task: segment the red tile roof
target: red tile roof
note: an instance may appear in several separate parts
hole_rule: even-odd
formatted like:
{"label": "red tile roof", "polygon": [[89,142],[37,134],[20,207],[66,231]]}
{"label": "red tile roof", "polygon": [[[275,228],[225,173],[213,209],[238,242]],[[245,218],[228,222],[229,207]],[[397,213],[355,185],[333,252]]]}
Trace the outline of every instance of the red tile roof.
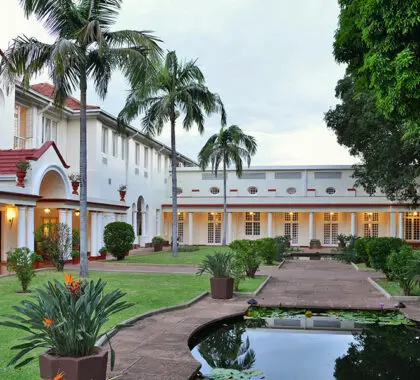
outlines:
{"label": "red tile roof", "polygon": [[9,150],[0,150],[0,174],[15,174],[17,170],[16,163],[21,160],[36,161],[49,149],[47,148],[53,147],[57,154],[57,155],[65,168],[69,168],[69,167],[64,160],[55,143],[50,140],[42,145],[39,149],[31,149]]}
{"label": "red tile roof", "polygon": [[[54,100],[55,96],[55,88],[52,84],[48,83],[41,83],[37,84],[31,85],[31,89],[36,92],[40,94],[53,100]],[[75,98],[71,96],[70,96],[66,99],[65,103],[65,107],[69,108],[73,110],[80,110],[80,101]],[[99,106],[87,105],[87,109],[100,109],[100,107]]]}

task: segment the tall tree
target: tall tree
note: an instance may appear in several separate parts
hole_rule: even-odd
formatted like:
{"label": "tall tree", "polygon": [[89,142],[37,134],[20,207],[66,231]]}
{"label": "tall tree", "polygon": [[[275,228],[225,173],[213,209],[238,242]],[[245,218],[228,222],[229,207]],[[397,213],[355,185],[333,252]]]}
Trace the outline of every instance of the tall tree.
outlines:
{"label": "tall tree", "polygon": [[177,165],[176,138],[175,128],[177,119],[183,114],[183,128],[188,131],[195,125],[202,134],[204,130],[205,116],[217,112],[221,113],[222,126],[226,124],[226,116],[223,104],[219,96],[208,89],[205,85],[205,78],[195,61],[179,62],[175,50],[167,53],[165,60],[156,67],[153,75],[146,77],[132,78],[133,88],[127,99],[126,104],[119,116],[119,125],[123,127],[140,114],[144,113],[142,120],[143,131],[150,135],[160,135],[166,123],[170,124],[171,140],[172,190],[172,247],[173,255],[177,256],[178,251],[177,242],[178,237],[177,212],[177,175],[176,171]]}
{"label": "tall tree", "polygon": [[161,51],[158,45],[159,40],[146,31],[126,30],[114,31],[110,30],[115,23],[123,0],[19,0],[26,17],[34,16],[41,21],[48,32],[57,39],[53,44],[46,44],[36,39],[23,36],[17,37],[6,51],[1,62],[0,73],[8,83],[12,83],[17,79],[23,78],[23,82],[27,87],[31,78],[47,70],[55,87],[55,97],[54,102],[57,107],[62,107],[67,97],[78,89],[80,93],[80,175],[81,179],[80,192],[80,254],[81,258],[80,271],[81,278],[88,276],[87,244],[87,148],[86,125],[86,99],[88,80],[92,80],[96,91],[104,99],[108,90],[108,84],[113,70],[119,69],[129,78],[146,76],[152,61],[157,58]]}
{"label": "tall tree", "polygon": [[227,230],[226,226],[227,206],[227,169],[233,164],[235,167],[237,176],[241,178],[243,166],[243,161],[245,159],[249,168],[252,156],[256,153],[257,145],[255,138],[253,136],[247,135],[237,125],[233,125],[227,128],[222,127],[218,133],[211,136],[199,153],[198,158],[200,167],[205,171],[211,162],[211,170],[217,175],[220,165],[222,165],[223,175],[223,192],[224,200],[223,223],[223,232],[222,245],[226,246],[226,240]]}

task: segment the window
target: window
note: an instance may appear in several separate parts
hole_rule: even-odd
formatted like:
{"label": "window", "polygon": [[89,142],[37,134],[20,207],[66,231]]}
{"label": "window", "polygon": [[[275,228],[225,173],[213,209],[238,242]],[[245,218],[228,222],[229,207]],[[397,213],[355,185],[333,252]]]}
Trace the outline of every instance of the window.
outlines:
{"label": "window", "polygon": [[260,234],[260,213],[258,212],[246,212],[245,215],[245,235],[250,236],[259,236]]}
{"label": "window", "polygon": [[108,129],[106,127],[102,127],[102,149],[101,147],[102,153],[108,153]]}
{"label": "window", "polygon": [[210,193],[214,195],[218,194],[220,193],[220,189],[217,187],[211,187],[210,189]]}
{"label": "window", "polygon": [[221,242],[221,228],[223,217],[222,218],[222,213],[218,213],[212,212],[208,214],[208,243],[211,244],[220,244]]}
{"label": "window", "polygon": [[253,186],[252,186],[248,188],[248,193],[252,195],[254,195],[258,193],[258,191],[257,187]]}
{"label": "window", "polygon": [[139,143],[135,143],[135,165],[139,166],[140,162],[140,145]]}
{"label": "window", "polygon": [[338,213],[335,213],[332,212],[328,213],[324,213],[324,244],[329,245],[336,245],[338,242],[337,235],[338,237]]}
{"label": "window", "polygon": [[179,187],[178,186],[176,190],[177,194],[178,195],[179,195],[183,193],[183,189]]}
{"label": "window", "polygon": [[14,116],[14,149],[26,149],[29,147],[27,142],[32,136],[32,123],[30,119],[31,114],[27,108],[19,105],[15,105]]}
{"label": "window", "polygon": [[180,212],[177,213],[178,227],[178,241],[182,243],[184,240],[184,213]]}
{"label": "window", "polygon": [[406,212],[404,216],[404,230],[405,240],[412,241],[419,241],[420,239],[420,216],[418,212]]}
{"label": "window", "polygon": [[112,154],[114,157],[118,157],[118,136],[116,132],[112,132]]}
{"label": "window", "polygon": [[329,187],[326,189],[326,193],[330,195],[336,194],[334,193],[336,192],[335,188],[331,187]]}
{"label": "window", "polygon": [[284,213],[284,218],[285,222],[284,225],[284,235],[290,236],[290,240],[292,244],[298,244],[299,234],[299,213],[295,212]]}
{"label": "window", "polygon": [[42,135],[42,142],[44,143],[47,141],[53,141],[57,143],[57,122],[52,120],[52,119],[45,117],[43,117],[42,120],[43,124]]}
{"label": "window", "polygon": [[162,155],[160,154],[158,154],[157,161],[157,168],[158,172],[161,172],[162,166]]}
{"label": "window", "polygon": [[123,160],[125,160],[127,157],[127,149],[128,151],[127,139],[125,137],[121,137],[121,155]]}
{"label": "window", "polygon": [[149,150],[146,146],[144,149],[144,167],[147,171],[148,168],[149,160]]}
{"label": "window", "polygon": [[57,224],[57,218],[42,218],[43,230],[44,236],[49,236],[50,234],[50,224]]}
{"label": "window", "polygon": [[296,193],[296,188],[292,187],[289,188],[285,191],[290,195],[292,195]]}
{"label": "window", "polygon": [[364,237],[378,237],[378,227],[379,227],[378,223],[379,219],[378,214],[376,211],[375,213],[369,212],[365,212],[363,217],[364,221],[363,227],[364,233]]}

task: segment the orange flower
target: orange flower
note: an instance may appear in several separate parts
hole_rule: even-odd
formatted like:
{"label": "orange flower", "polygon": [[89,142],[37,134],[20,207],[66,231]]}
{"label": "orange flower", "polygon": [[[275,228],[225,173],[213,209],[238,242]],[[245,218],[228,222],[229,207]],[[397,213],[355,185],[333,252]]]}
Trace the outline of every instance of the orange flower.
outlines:
{"label": "orange flower", "polygon": [[43,317],[45,327],[47,327],[47,328],[51,326],[52,325],[54,325],[54,321],[53,319],[49,319],[45,317]]}
{"label": "orange flower", "polygon": [[73,277],[74,276],[66,273],[65,276],[65,282],[66,286],[68,286],[72,284],[74,280]]}
{"label": "orange flower", "polygon": [[65,372],[61,372],[57,374],[52,380],[65,380],[64,373]]}
{"label": "orange flower", "polygon": [[80,282],[76,281],[72,281],[74,282],[71,285],[71,291],[74,292],[80,289]]}

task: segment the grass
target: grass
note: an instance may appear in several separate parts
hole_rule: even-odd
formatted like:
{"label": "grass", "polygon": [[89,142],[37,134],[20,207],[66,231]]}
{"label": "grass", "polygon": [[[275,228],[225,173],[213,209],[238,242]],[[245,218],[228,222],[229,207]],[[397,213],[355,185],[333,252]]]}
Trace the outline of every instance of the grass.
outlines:
{"label": "grass", "polygon": [[[101,278],[108,283],[107,287],[108,291],[118,287],[127,293],[125,300],[136,303],[133,307],[111,317],[106,326],[107,329],[122,321],[150,310],[185,303],[204,291],[209,290],[209,277],[184,274],[161,274],[139,273],[116,273],[90,272],[90,279],[94,280]],[[11,346],[19,343],[18,338],[27,335],[16,329],[0,327],[0,379],[17,380],[39,378],[38,360],[35,360],[22,368],[17,370],[6,366],[15,353],[10,350]],[[20,288],[15,276],[0,278],[0,290],[2,306],[1,314],[16,314],[12,309],[12,305],[16,305],[22,300],[32,296],[27,294],[17,293]],[[63,274],[51,271],[38,272],[31,285],[31,290],[40,287],[44,283],[54,279],[63,280]],[[265,278],[265,276],[258,276],[254,279],[250,279],[240,284],[240,291],[245,292],[255,291]]]}
{"label": "grass", "polygon": [[[384,289],[390,294],[394,296],[404,296],[404,293],[402,289],[397,282],[391,281],[384,279],[379,279],[375,281]],[[418,284],[418,282],[415,287],[411,292],[411,296],[420,296],[420,288]]]}
{"label": "grass", "polygon": [[356,266],[361,269],[366,269],[368,268],[365,263],[357,263]]}

